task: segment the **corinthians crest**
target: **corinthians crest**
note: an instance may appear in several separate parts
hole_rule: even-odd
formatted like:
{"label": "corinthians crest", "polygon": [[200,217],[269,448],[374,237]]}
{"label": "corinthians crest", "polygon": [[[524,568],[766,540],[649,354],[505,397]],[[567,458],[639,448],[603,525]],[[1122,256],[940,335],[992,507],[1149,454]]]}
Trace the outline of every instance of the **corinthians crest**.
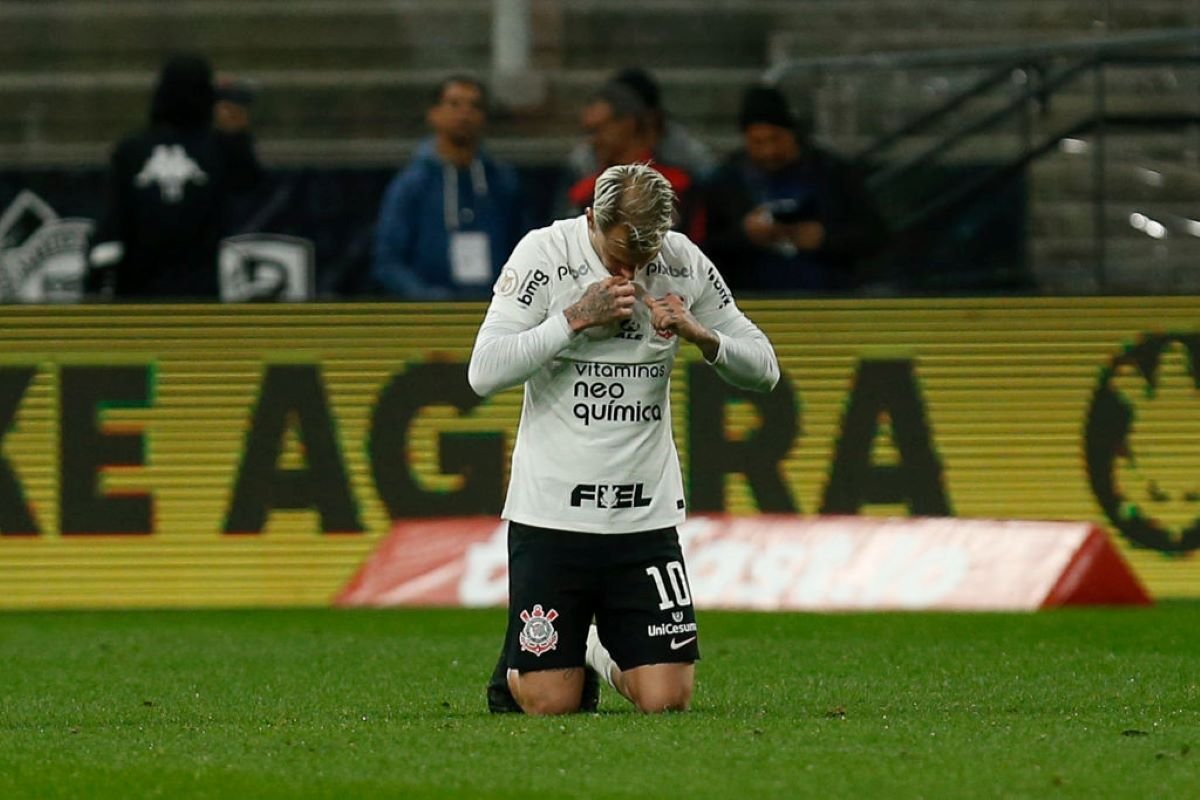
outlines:
{"label": "corinthians crest", "polygon": [[521,649],[532,653],[537,656],[556,648],[559,636],[552,623],[559,616],[557,610],[544,611],[541,604],[534,604],[532,612],[524,610],[520,611],[520,619],[525,623],[519,638]]}
{"label": "corinthians crest", "polygon": [[85,247],[93,224],[91,220],[74,218],[60,218],[53,208],[33,192],[23,189],[0,214],[0,302],[73,302],[81,300],[85,267]]}

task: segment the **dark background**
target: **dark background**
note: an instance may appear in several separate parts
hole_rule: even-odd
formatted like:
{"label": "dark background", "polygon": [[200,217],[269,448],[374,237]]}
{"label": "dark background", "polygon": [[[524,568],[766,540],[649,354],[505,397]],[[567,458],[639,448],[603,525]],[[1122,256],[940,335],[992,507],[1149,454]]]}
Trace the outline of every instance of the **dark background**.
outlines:
{"label": "dark background", "polygon": [[[227,224],[229,234],[267,232],[303,237],[314,242],[318,296],[326,299],[370,296],[375,292],[368,278],[374,226],[382,194],[399,167],[275,168],[255,191],[237,200]],[[1026,278],[1027,205],[1025,177],[1019,176],[987,192],[948,216],[933,219],[919,229],[895,238],[891,246],[861,269],[860,281],[906,294],[1026,291],[1032,283]],[[0,171],[0,214],[24,188],[35,192],[62,217],[98,218],[104,206],[105,170],[100,167],[75,167]],[[915,205],[990,168],[987,163],[926,170],[907,185],[894,187],[880,200],[885,217],[895,222]],[[519,169],[529,224],[536,228],[552,221],[555,199],[565,184],[558,166],[524,166]]]}

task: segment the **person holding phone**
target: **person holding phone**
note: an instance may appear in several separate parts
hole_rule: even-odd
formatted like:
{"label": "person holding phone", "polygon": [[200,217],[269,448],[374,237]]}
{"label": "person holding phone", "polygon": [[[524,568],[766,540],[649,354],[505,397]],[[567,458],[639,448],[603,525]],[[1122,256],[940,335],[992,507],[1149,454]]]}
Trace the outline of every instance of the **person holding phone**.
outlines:
{"label": "person holding phone", "polygon": [[734,288],[753,291],[826,294],[848,291],[855,286],[855,263],[877,251],[886,239],[886,228],[858,170],[815,145],[778,87],[753,84],[743,95],[739,120],[744,145],[724,162],[710,184],[707,200],[708,230],[706,249]]}

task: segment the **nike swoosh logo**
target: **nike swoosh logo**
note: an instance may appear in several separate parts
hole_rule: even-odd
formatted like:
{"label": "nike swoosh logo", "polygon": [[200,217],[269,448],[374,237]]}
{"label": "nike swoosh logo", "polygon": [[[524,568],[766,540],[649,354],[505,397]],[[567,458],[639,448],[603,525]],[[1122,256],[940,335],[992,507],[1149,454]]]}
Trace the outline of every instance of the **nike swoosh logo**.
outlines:
{"label": "nike swoosh logo", "polygon": [[677,641],[673,637],[669,643],[672,650],[677,650],[696,640],[697,636],[692,636],[681,641]]}

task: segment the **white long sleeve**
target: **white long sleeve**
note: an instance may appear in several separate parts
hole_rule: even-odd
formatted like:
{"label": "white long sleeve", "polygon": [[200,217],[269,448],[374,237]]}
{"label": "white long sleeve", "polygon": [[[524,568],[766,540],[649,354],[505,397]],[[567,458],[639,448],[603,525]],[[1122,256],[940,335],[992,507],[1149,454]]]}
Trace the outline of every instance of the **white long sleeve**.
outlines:
{"label": "white long sleeve", "polygon": [[720,341],[717,357],[711,364],[723,380],[737,387],[754,391],[766,392],[774,388],[780,377],[778,362],[770,341],[753,323],[743,317],[734,325],[724,326],[740,328],[737,332],[722,330],[720,326],[713,329]]}
{"label": "white long sleeve", "polygon": [[501,390],[522,384],[559,353],[569,344],[573,335],[563,313],[553,313],[536,327],[526,329],[520,320],[506,314],[494,303],[489,309],[477,335],[468,368],[468,380],[473,390],[483,398]]}
{"label": "white long sleeve", "polygon": [[738,309],[720,274],[708,259],[686,239],[676,234],[668,238],[671,251],[680,250],[679,257],[689,259],[697,273],[706,277],[691,309],[698,322],[717,334],[720,341],[716,358],[710,363],[723,380],[737,387],[753,391],[771,391],[780,379],[780,370],[774,349],[768,337],[745,315]]}
{"label": "white long sleeve", "polygon": [[[537,527],[607,534],[653,530],[680,524],[685,519],[686,499],[671,419],[670,386],[674,363],[682,343],[679,336],[654,330],[649,305],[636,303],[631,316],[614,324],[573,333],[563,312],[609,273],[589,240],[587,218],[582,216],[529,233],[516,248],[495,284],[492,301],[478,332],[467,369],[472,390],[485,397],[515,385],[524,385],[520,420],[512,450],[512,466],[503,517]],[[712,366],[726,382],[751,390],[768,391],[779,379],[779,367],[769,339],[738,309],[721,276],[703,254],[680,234],[670,233],[659,258],[639,270],[634,283],[652,298],[674,294],[683,299],[699,323],[717,334],[719,342]]]}

